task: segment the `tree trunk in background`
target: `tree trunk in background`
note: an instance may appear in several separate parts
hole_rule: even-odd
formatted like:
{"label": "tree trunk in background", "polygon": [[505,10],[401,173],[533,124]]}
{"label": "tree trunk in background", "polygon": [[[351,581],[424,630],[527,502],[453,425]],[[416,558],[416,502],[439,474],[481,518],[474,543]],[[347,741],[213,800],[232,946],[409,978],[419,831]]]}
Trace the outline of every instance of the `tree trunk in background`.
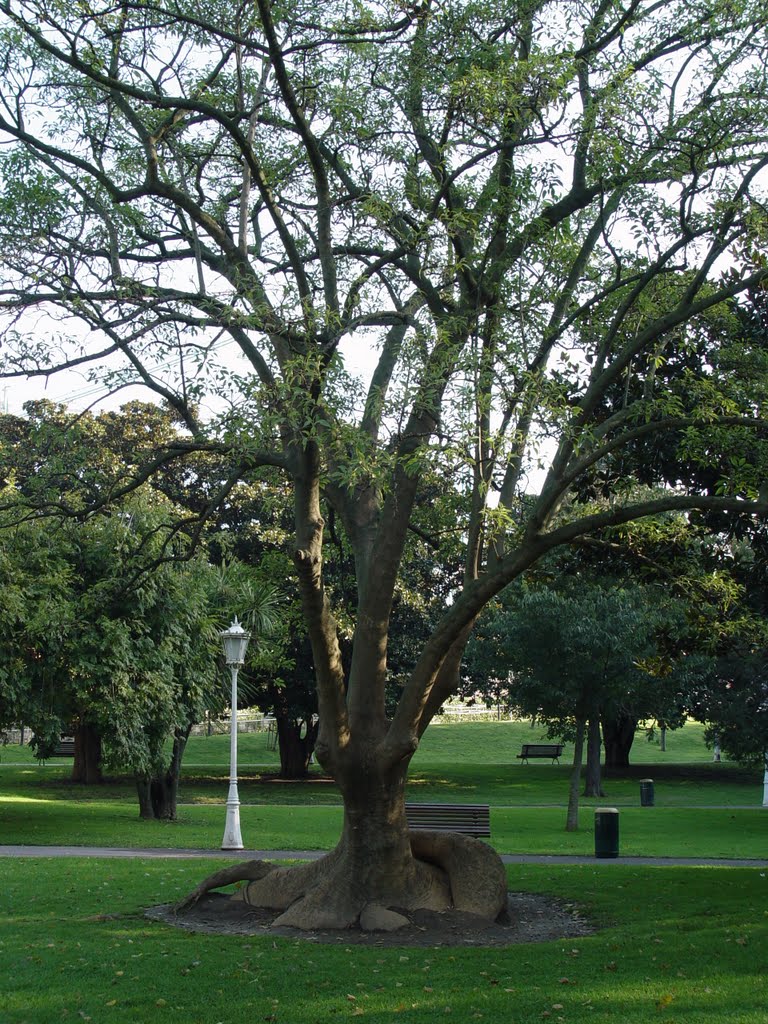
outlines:
{"label": "tree trunk in background", "polygon": [[570,778],[569,797],[566,825],[566,832],[578,831],[579,794],[585,731],[585,722],[584,718],[578,718],[576,724],[576,732],[574,744],[573,766]]}
{"label": "tree trunk in background", "polygon": [[588,726],[586,771],[584,797],[601,797],[605,795],[601,783],[601,740],[599,715],[595,713],[590,716]]}
{"label": "tree trunk in background", "polygon": [[280,777],[286,779],[296,779],[305,778],[308,774],[310,761],[314,750],[319,728],[319,722],[316,716],[308,721],[299,721],[276,714],[276,723],[280,761]]}
{"label": "tree trunk in background", "polygon": [[158,775],[136,776],[136,783],[140,817],[144,819],[174,821],[177,816],[177,803],[181,764],[191,727],[187,727],[184,731],[176,729],[171,760],[167,769]]}
{"label": "tree trunk in background", "polygon": [[103,783],[101,740],[100,734],[91,726],[86,723],[79,723],[74,730],[74,760],[71,779],[76,782],[88,785],[97,785]]}
{"label": "tree trunk in background", "polygon": [[629,767],[629,756],[637,727],[637,718],[624,714],[620,714],[612,718],[604,716],[602,720],[602,732],[605,749],[605,767],[606,771],[621,769]]}

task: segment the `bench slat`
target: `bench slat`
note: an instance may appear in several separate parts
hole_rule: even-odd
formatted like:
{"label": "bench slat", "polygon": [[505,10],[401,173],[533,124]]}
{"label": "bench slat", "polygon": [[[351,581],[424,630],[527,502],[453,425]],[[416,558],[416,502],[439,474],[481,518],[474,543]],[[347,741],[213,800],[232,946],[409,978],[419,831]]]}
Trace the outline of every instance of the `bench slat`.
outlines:
{"label": "bench slat", "polygon": [[488,805],[406,804],[406,817],[410,829],[432,829],[438,831],[451,831],[476,837],[490,837],[490,810]]}
{"label": "bench slat", "polygon": [[530,758],[550,758],[554,761],[558,760],[563,751],[564,744],[523,744],[522,751],[516,758],[526,760]]}
{"label": "bench slat", "polygon": [[50,756],[57,757],[70,757],[74,756],[75,741],[73,739],[69,740],[61,740],[55,747]]}

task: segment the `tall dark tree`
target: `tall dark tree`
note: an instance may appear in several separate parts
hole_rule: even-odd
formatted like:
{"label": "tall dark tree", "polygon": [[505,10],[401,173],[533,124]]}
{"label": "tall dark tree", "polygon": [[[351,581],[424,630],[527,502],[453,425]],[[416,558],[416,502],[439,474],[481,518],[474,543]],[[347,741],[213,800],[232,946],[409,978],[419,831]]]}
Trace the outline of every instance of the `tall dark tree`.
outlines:
{"label": "tall dark tree", "polygon": [[[142,574],[142,557],[159,519],[138,491],[120,512],[92,517],[85,524],[71,521],[55,526],[32,521],[3,530],[3,586],[16,596],[2,614],[4,676],[15,678],[16,696],[6,712],[33,729],[38,756],[46,757],[63,731],[76,737],[72,781],[94,784],[101,781],[104,763],[135,772],[143,816],[174,817],[177,774],[163,767],[165,740],[176,738],[178,763],[190,727],[215,688],[215,619],[208,599],[211,588],[204,563],[165,567]],[[153,786],[164,798],[149,796]]]}

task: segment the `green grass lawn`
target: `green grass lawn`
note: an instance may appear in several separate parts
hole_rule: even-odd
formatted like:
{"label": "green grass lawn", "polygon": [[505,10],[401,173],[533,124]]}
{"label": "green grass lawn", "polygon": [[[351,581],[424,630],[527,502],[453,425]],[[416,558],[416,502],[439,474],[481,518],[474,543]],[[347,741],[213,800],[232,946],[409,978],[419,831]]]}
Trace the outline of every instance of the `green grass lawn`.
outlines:
{"label": "green grass lawn", "polygon": [[[519,765],[517,758],[523,743],[547,742],[546,733],[539,727],[531,728],[529,721],[444,722],[438,717],[428,729],[412,762],[414,769],[422,769],[435,764],[466,762],[474,764]],[[690,721],[681,729],[667,732],[667,752],[661,752],[658,735],[649,743],[642,728],[638,730],[631,754],[632,763],[637,765],[682,764],[711,762],[712,756],[705,746],[701,724]],[[191,736],[188,743],[184,761],[184,773],[199,774],[199,767],[229,769],[229,735]],[[238,738],[239,760],[240,767],[278,768],[279,758],[266,732],[254,733],[241,733]],[[10,745],[0,748],[0,764],[37,764],[29,747]],[[572,747],[567,743],[560,762],[567,765],[572,756]],[[58,761],[48,761],[48,766],[55,768]]]}
{"label": "green grass lawn", "polygon": [[[183,808],[176,823],[140,821],[135,808],[125,801],[32,801],[22,798],[0,800],[0,833],[3,843],[42,845],[85,845],[161,849],[219,849],[224,827],[224,806],[193,806]],[[768,813],[762,809],[631,808],[620,811],[620,854],[630,856],[768,859]],[[594,852],[594,810],[590,807],[581,810],[579,832],[566,833],[564,808],[492,808],[491,817],[492,844],[500,853],[591,856]],[[341,832],[341,807],[281,805],[241,806],[241,821],[244,844],[250,849],[314,850],[332,848]]]}
{"label": "green grass lawn", "polygon": [[[429,731],[414,763],[409,798],[489,802],[494,847],[510,854],[585,854],[584,864],[513,864],[508,870],[512,890],[544,892],[577,907],[599,927],[591,937],[502,948],[370,948],[292,940],[217,936],[185,932],[144,918],[142,908],[178,899],[224,861],[209,859],[0,858],[1,1024],[144,1024],[254,1024],[320,1024],[360,1016],[375,1024],[431,1024],[439,1018],[506,1024],[648,1024],[768,1024],[768,869],[641,867],[592,860],[595,803],[620,807],[620,854],[662,857],[767,858],[768,812],[760,807],[763,780],[728,763],[713,765],[695,723],[670,737],[668,754],[639,740],[631,772],[605,782],[607,798],[582,802],[580,831],[564,832],[568,764],[522,764],[516,758],[521,742],[542,738],[524,722],[438,724]],[[4,748],[0,765],[0,843],[218,850],[223,830],[228,754],[227,737],[201,737],[191,741],[184,772],[178,823],[141,822],[129,778],[86,789],[67,782],[71,761],[37,765],[26,750]],[[297,850],[330,848],[338,837],[342,814],[336,788],[318,775],[307,783],[279,783],[262,771],[274,771],[275,759],[263,735],[241,737],[241,829],[248,848]],[[638,779],[655,779],[656,806],[640,808]]]}
{"label": "green grass lawn", "polygon": [[184,932],[142,917],[144,907],[177,899],[220,862],[34,859],[4,860],[0,902],[0,952],[6,973],[0,992],[0,1020],[5,1024],[57,1024],[61,1022],[251,1024],[255,1021],[314,1024],[359,1017],[374,1024],[432,1024],[436,1018],[464,1022],[604,1024],[723,1024],[765,1024],[768,996],[768,880],[764,871],[753,869],[521,865],[509,869],[510,889],[548,893],[576,906],[600,927],[589,937],[500,948],[385,948],[314,944],[301,940],[219,936]]}
{"label": "green grass lawn", "polygon": [[[501,853],[592,854],[594,806],[604,804],[619,807],[622,855],[764,858],[768,849],[768,815],[760,808],[763,779],[730,763],[713,764],[703,742],[701,727],[693,722],[673,735],[677,753],[684,761],[660,760],[658,748],[638,739],[635,758],[652,753],[656,762],[637,763],[622,777],[605,779],[605,798],[582,800],[580,832],[564,832],[569,767],[566,763],[558,765],[499,760],[535,733],[526,722],[437,724],[429,730],[414,762],[408,791],[409,800],[483,802],[492,807],[492,843]],[[186,756],[178,823],[143,822],[138,817],[135,791],[130,778],[117,778],[102,786],[86,787],[70,784],[71,759],[60,759],[39,766],[26,748],[5,747],[0,765],[0,834],[5,844],[96,845],[156,848],[217,849],[221,841],[228,758],[227,736],[193,737]],[[337,787],[316,772],[308,782],[279,782],[271,770],[265,773],[255,765],[268,747],[266,734],[241,736],[240,798],[243,839],[250,849],[329,849],[337,839],[342,819]],[[639,778],[654,777],[656,802],[654,808],[639,808]]]}

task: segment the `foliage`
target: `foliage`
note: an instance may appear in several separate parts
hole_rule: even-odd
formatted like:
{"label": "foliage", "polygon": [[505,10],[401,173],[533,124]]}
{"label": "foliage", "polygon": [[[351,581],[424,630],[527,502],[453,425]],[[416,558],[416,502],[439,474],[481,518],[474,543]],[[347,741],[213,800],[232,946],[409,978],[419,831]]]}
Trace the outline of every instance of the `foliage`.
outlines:
{"label": "foliage", "polygon": [[669,711],[679,700],[672,667],[666,664],[666,679],[659,678],[658,667],[670,636],[677,643],[686,627],[682,606],[665,599],[658,589],[637,587],[628,590],[604,580],[588,579],[579,571],[556,588],[531,586],[512,589],[495,613],[484,617],[469,645],[467,663],[469,674],[466,687],[485,685],[493,698],[501,697],[506,706],[520,714],[536,716],[549,724],[552,737],[572,736],[574,719],[592,716],[671,719],[677,716]]}
{"label": "foliage", "polygon": [[17,607],[4,609],[4,679],[14,677],[21,692],[6,712],[34,729],[41,757],[62,731],[69,732],[76,722],[87,722],[108,742],[114,762],[141,771],[155,770],[167,734],[184,723],[185,716],[200,712],[204,693],[211,684],[211,624],[202,596],[204,583],[199,564],[142,575],[135,556],[153,532],[156,518],[138,494],[117,514],[95,517],[81,524],[62,524],[52,529],[33,522],[9,528],[3,534],[4,585],[19,595]]}
{"label": "foliage", "polygon": [[142,774],[158,774],[166,765],[165,742],[175,731],[185,735],[207,708],[223,706],[217,662],[222,614],[237,594],[236,606],[251,608],[257,629],[269,614],[269,595],[237,580],[232,572],[215,572],[201,559],[146,568],[167,542],[164,527],[168,513],[165,500],[138,491],[111,513],[92,516],[83,522],[65,521],[54,527],[36,520],[7,527],[2,534],[3,606],[0,620],[5,640],[2,646],[3,718],[6,723],[21,722],[34,730],[38,754],[44,758],[61,734],[86,725],[102,740],[106,764]]}
{"label": "foliage", "polygon": [[708,724],[708,740],[713,744],[716,740],[729,756],[745,764],[761,767],[765,766],[768,753],[768,685],[766,681],[766,649],[745,650],[741,649],[720,657],[702,660],[691,681],[692,694],[691,705]]}

